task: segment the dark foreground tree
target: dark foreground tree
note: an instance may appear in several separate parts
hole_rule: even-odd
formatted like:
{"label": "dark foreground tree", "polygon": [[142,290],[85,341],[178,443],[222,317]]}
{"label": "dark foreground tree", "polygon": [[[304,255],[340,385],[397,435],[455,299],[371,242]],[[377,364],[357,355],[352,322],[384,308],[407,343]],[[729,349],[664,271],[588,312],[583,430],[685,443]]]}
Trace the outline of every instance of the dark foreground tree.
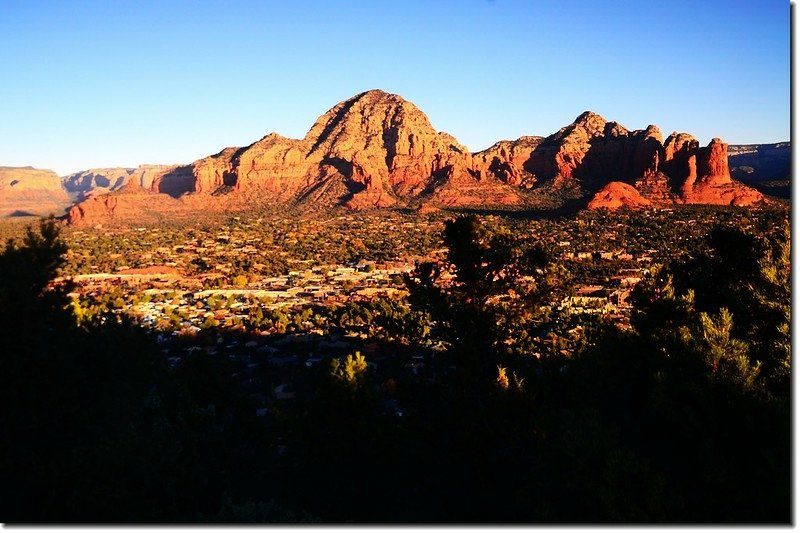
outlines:
{"label": "dark foreground tree", "polygon": [[[789,368],[788,231],[756,239],[740,231],[720,230],[711,233],[706,251],[689,261],[678,261],[657,273],[637,290],[635,329],[627,333],[609,327],[573,359],[562,358],[555,373],[544,372],[536,384],[515,393],[513,374],[500,368],[493,396],[486,388],[489,362],[497,364],[505,308],[493,305],[501,291],[506,256],[489,231],[476,220],[462,219],[447,224],[448,265],[422,265],[409,280],[413,296],[435,316],[451,343],[454,364],[472,378],[472,395],[454,394],[445,386],[423,415],[426,427],[413,430],[425,442],[453,443],[432,469],[445,477],[432,476],[454,515],[466,520],[570,522],[725,523],[787,523],[790,518],[790,422],[786,374]],[[447,269],[455,275],[449,284],[439,282]]]}
{"label": "dark foreground tree", "polygon": [[676,261],[655,271],[635,291],[634,332],[606,335],[596,347],[583,353],[570,368],[566,385],[571,391],[557,400],[563,405],[593,412],[606,433],[616,435],[620,450],[631,454],[652,473],[649,483],[663,487],[661,501],[667,513],[660,518],[666,521],[716,523],[787,523],[790,519],[790,415],[788,381],[790,292],[789,288],[788,232],[784,229],[758,238],[739,230],[717,229],[709,235],[707,249],[689,261]]}
{"label": "dark foreground tree", "polygon": [[41,222],[38,232],[30,228],[22,243],[9,242],[0,257],[0,333],[3,370],[0,379],[0,404],[3,408],[0,465],[3,489],[0,517],[7,522],[28,521],[32,522],[145,520],[168,516],[176,505],[173,482],[159,469],[165,465],[161,454],[170,454],[170,428],[161,406],[167,401],[164,374],[150,342],[142,335],[110,316],[105,324],[89,323],[78,325],[71,309],[67,284],[52,285],[66,250],[54,219]]}
{"label": "dark foreground tree", "polygon": [[[78,324],[67,296],[68,284],[51,284],[64,260],[65,247],[54,220],[43,221],[37,231],[30,229],[21,244],[10,242],[0,254],[0,401],[0,485],[0,521],[11,523],[101,523],[192,522],[222,514],[227,501],[238,512],[243,490],[253,505],[261,505],[260,494],[252,486],[269,487],[263,468],[271,454],[267,438],[253,426],[251,412],[244,416],[227,375],[201,357],[174,372],[165,367],[163,355],[144,331],[111,313]],[[279,518],[278,503],[269,503]]]}
{"label": "dark foreground tree", "polygon": [[448,249],[445,261],[420,264],[406,279],[411,303],[430,314],[436,333],[450,346],[449,353],[466,388],[480,387],[498,375],[498,366],[515,365],[530,354],[535,330],[551,319],[548,305],[557,302],[563,295],[570,276],[564,268],[551,260],[546,249],[534,239],[516,236],[506,229],[489,228],[474,215],[447,221],[443,238]]}
{"label": "dark foreground tree", "polygon": [[[604,326],[573,358],[555,352],[539,359],[531,349],[554,319],[548,304],[558,301],[565,272],[530,239],[522,241],[471,218],[449,222],[445,236],[449,251],[445,262],[422,265],[408,278],[414,315],[434,317],[428,335],[448,348],[430,361],[431,374],[386,380],[358,354],[295,373],[297,399],[274,404],[266,421],[258,420],[237,387],[228,380],[229,362],[206,354],[189,358],[173,372],[146,334],[110,314],[77,324],[67,297],[68,286],[53,286],[64,248],[52,221],[0,253],[1,350],[0,519],[7,522],[190,522],[267,521],[497,523],[785,523],[790,520],[788,346],[788,232],[756,239],[743,233],[713,234],[708,248],[690,261],[677,261],[644,282],[638,291],[632,332]],[[396,309],[369,308],[372,317],[388,312],[397,320]],[[404,338],[421,328],[398,328]],[[351,308],[347,321],[364,318]]]}

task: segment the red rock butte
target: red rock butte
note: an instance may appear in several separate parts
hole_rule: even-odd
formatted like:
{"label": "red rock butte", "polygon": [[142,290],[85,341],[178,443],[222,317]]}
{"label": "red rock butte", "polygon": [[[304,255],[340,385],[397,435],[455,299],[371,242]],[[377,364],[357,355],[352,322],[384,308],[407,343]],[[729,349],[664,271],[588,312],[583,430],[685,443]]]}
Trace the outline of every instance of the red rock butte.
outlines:
{"label": "red rock butte", "polygon": [[60,179],[56,173],[50,170],[42,170],[29,167],[8,167],[2,166],[0,170],[0,216],[46,215],[51,213],[61,215],[69,204],[69,199],[68,195],[61,186]]}
{"label": "red rock butte", "polygon": [[525,136],[513,141],[503,140],[482,151],[471,153],[449,133],[436,131],[425,114],[401,96],[373,89],[341,102],[319,117],[303,139],[290,139],[273,132],[245,148],[231,147],[188,165],[158,168],[123,190],[93,196],[73,206],[67,215],[71,224],[94,223],[158,213],[212,209],[231,209],[255,204],[288,203],[358,208],[409,207],[425,211],[445,207],[495,207],[530,209],[545,195],[569,190],[571,195],[589,200],[589,208],[657,206],[685,203],[748,205],[763,201],[762,194],[731,179],[727,161],[726,144],[716,138],[705,148],[690,134],[672,133],[665,141],[657,126],[631,131],[588,110],[549,137]]}

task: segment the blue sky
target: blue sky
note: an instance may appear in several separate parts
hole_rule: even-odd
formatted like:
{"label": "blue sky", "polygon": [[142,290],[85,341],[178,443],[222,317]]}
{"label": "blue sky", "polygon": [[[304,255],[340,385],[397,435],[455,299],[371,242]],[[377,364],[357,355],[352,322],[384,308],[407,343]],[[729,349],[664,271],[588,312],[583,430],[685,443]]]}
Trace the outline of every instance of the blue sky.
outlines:
{"label": "blue sky", "polygon": [[789,139],[790,62],[788,1],[514,1],[508,0],[410,1],[179,1],[160,2],[4,0],[0,6],[0,165],[50,168],[62,175],[81,169],[104,166],[134,166],[141,163],[187,163],[228,146],[246,146],[272,130],[291,137],[302,137],[318,116],[340,101],[372,87],[399,94],[421,107],[436,128],[451,133],[475,152],[500,139],[550,134],[589,109],[634,130],[656,123],[666,136],[673,130],[691,132],[704,144],[716,136],[733,143],[775,142]]}

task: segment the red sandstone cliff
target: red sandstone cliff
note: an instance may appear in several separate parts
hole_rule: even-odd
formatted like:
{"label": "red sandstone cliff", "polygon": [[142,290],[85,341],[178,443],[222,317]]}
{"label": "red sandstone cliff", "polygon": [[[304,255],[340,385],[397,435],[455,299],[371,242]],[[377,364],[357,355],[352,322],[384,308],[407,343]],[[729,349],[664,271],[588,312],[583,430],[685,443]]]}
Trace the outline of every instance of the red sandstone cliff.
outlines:
{"label": "red sandstone cliff", "polygon": [[[501,141],[481,152],[471,153],[449,134],[436,131],[424,113],[400,96],[373,89],[342,102],[320,116],[303,139],[288,139],[273,132],[248,147],[227,149],[187,166],[171,168],[153,178],[150,190],[180,199],[180,209],[211,208],[221,205],[243,205],[249,202],[301,202],[362,208],[400,205],[461,206],[531,206],[537,190],[567,190],[584,198],[602,191],[604,201],[599,199],[591,205],[665,205],[675,203],[708,203],[746,205],[761,201],[761,194],[731,180],[727,165],[726,145],[717,139],[704,149],[688,134],[671,134],[665,141],[657,127],[631,131],[592,112],[582,113],[576,120],[548,137],[522,137],[514,141]],[[141,194],[115,200],[111,198],[98,198],[92,206],[79,204],[69,218],[75,223],[101,220],[104,212],[118,216],[120,201],[126,206],[121,212],[134,213],[138,201],[175,210],[175,204],[154,202],[153,197]],[[625,184],[608,187],[609,182]]]}
{"label": "red sandstone cliff", "polygon": [[71,224],[99,224],[119,221],[138,220],[156,220],[183,210],[183,203],[165,194],[160,194],[141,187],[135,181],[131,181],[113,193],[94,195],[72,206],[67,213],[67,221]]}
{"label": "red sandstone cliff", "polygon": [[[727,158],[727,145],[717,138],[713,139],[707,147],[700,147],[698,141],[690,134],[673,132],[654,155],[653,164],[633,183],[636,190],[644,198],[655,204],[663,205],[671,203],[708,204],[745,206],[763,201],[764,197],[757,191],[731,179]],[[613,207],[621,197],[612,201],[609,195],[621,192],[604,190],[597,194],[589,203],[589,207]]]}
{"label": "red sandstone cliff", "polygon": [[728,167],[727,144],[715,137],[707,147],[696,149],[694,153],[689,156],[687,161],[688,173],[681,187],[681,200],[687,203],[718,204],[729,205],[750,205],[763,200],[763,196],[756,190],[732,180]]}

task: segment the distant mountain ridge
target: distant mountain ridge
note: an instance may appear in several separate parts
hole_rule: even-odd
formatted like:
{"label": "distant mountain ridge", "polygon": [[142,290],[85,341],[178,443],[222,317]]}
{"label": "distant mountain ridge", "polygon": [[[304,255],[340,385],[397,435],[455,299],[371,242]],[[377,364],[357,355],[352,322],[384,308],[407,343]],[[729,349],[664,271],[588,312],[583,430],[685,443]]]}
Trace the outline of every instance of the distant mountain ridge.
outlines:
{"label": "distant mountain ridge", "polygon": [[791,198],[791,147],[789,141],[780,143],[764,144],[734,145],[729,146],[729,161],[732,177],[749,185],[763,193],[787,199]]}
{"label": "distant mountain ridge", "polygon": [[744,182],[753,182],[775,180],[786,180],[790,178],[791,172],[791,146],[789,142],[780,143],[740,145],[730,145],[728,152],[731,173],[734,178]]}
{"label": "distant mountain ridge", "polygon": [[303,139],[291,139],[272,132],[247,147],[231,147],[186,166],[143,166],[136,169],[95,169],[65,177],[64,186],[79,201],[69,212],[70,223],[92,223],[135,216],[139,212],[233,209],[255,204],[344,206],[352,209],[398,207],[425,209],[443,207],[501,207],[509,209],[533,209],[559,202],[588,202],[590,207],[606,207],[700,203],[748,205],[764,200],[761,193],[732,179],[728,164],[728,146],[717,138],[704,148],[690,134],[673,132],[665,140],[657,126],[631,131],[592,112],[584,112],[571,123],[548,137],[530,136],[501,141],[480,152],[470,153],[453,135],[435,130],[426,115],[410,102],[397,95],[373,89],[339,103],[318,118]]}
{"label": "distant mountain ridge", "polygon": [[135,168],[125,168],[121,167],[89,169],[77,172],[61,178],[63,188],[76,201],[82,201],[92,195],[107,193],[118,190],[132,181],[141,187],[149,189],[156,177],[168,171],[175,169],[178,165],[140,165]]}

